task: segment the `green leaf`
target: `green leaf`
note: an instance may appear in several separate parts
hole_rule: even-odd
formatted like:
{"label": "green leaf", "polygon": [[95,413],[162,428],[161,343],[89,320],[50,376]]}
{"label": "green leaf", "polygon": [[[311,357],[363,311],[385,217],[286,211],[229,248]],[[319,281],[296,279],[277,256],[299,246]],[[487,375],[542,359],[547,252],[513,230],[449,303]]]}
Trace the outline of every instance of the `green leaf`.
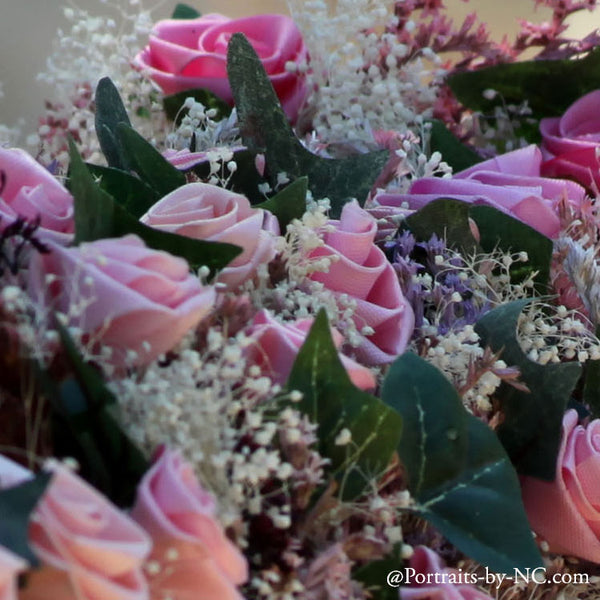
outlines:
{"label": "green leaf", "polygon": [[397,571],[401,568],[403,561],[401,554],[401,544],[397,544],[391,553],[383,559],[369,562],[362,566],[352,571],[352,579],[359,581],[373,595],[369,597],[377,598],[377,600],[399,600],[399,592],[398,588],[388,584],[387,581],[388,574],[393,571]]}
{"label": "green leaf", "polygon": [[[493,112],[495,106],[506,104],[519,104],[526,99],[532,111],[532,116],[537,119],[548,116],[559,116],[576,100],[585,94],[600,87],[600,49],[596,48],[584,58],[576,60],[535,60],[498,65],[482,69],[454,74],[446,80],[460,102],[469,108],[487,113]],[[483,93],[487,88],[499,92],[498,96],[491,100],[484,98]]]}
{"label": "green leaf", "polygon": [[133,170],[137,172],[141,179],[161,197],[186,184],[186,176],[168,162],[159,151],[155,148],[133,129],[125,124],[117,124],[117,136],[121,143],[123,153]]}
{"label": "green leaf", "polygon": [[486,314],[474,326],[484,345],[490,346],[494,352],[501,352],[501,359],[509,365],[516,365],[521,371],[520,380],[529,388],[529,392],[521,391],[504,383],[496,395],[501,401],[504,420],[496,431],[519,473],[549,480],[554,479],[556,462],[560,441],[562,419],[568,402],[581,374],[581,366],[576,362],[556,364],[540,365],[528,359],[521,349],[516,336],[516,331],[519,315],[530,300],[520,300],[504,304]]}
{"label": "green leaf", "polygon": [[592,416],[595,419],[600,418],[600,360],[587,360],[584,365],[584,377],[583,402],[588,406]]}
{"label": "green leaf", "polygon": [[409,474],[409,489],[417,502],[416,511],[433,525],[466,555],[498,572],[513,572],[515,568],[535,567],[542,564],[522,505],[519,482],[507,455],[492,430],[466,411],[456,391],[440,371],[413,353],[405,353],[392,364],[383,384],[382,399],[402,415],[404,426],[398,452]]}
{"label": "green leaf", "polygon": [[87,168],[97,180],[97,184],[99,188],[109,194],[121,206],[134,217],[139,218],[145,214],[161,197],[151,188],[138,178],[126,172],[114,168],[86,163]]}
{"label": "green leaf", "polygon": [[91,174],[83,162],[72,141],[70,141],[70,190],[74,198],[75,219],[75,243],[122,236],[132,233],[139,236],[149,247],[165,251],[185,259],[194,270],[204,265],[208,267],[213,275],[241,253],[241,248],[230,244],[198,240],[154,229],[141,223],[121,206],[108,194],[96,185]]}
{"label": "green leaf", "polygon": [[[332,473],[342,480],[342,495],[344,499],[351,499],[363,492],[371,477],[380,474],[387,465],[399,441],[402,423],[400,416],[380,400],[354,386],[340,360],[332,339],[325,311],[321,310],[317,316],[307,337],[295,361],[286,385],[288,390],[297,390],[303,393],[303,399],[295,406],[309,416],[310,420],[318,425],[319,452],[331,460]],[[352,434],[352,443],[342,446],[336,444],[336,437],[346,427]]]}
{"label": "green leaf", "polygon": [[[217,120],[225,118],[231,114],[232,108],[226,102],[210,91],[204,88],[185,90],[176,94],[165,96],[163,100],[163,106],[166,114],[169,119],[179,124],[186,110],[181,110],[185,100],[189,97],[193,97],[196,101],[201,103],[208,109],[215,109],[219,112],[213,120]],[[176,117],[179,113],[179,118]]]}
{"label": "green leaf", "polygon": [[455,173],[466,169],[484,160],[475,151],[466,146],[452,133],[447,128],[441,121],[437,120],[430,121],[432,126],[430,134],[430,149],[431,153],[438,151],[440,152],[444,161],[452,167]]}
{"label": "green leaf", "polygon": [[117,132],[117,126],[121,123],[131,127],[129,117],[116,87],[110,78],[104,77],[98,83],[95,94],[95,127],[100,146],[109,166],[123,170],[129,170],[129,164],[119,143]]}
{"label": "green leaf", "polygon": [[0,534],[0,546],[5,548],[29,562],[33,566],[37,566],[39,562],[29,545],[28,538],[29,523],[30,517],[40,499],[43,495],[52,477],[51,473],[41,472],[33,478],[18,485],[0,490]]}
{"label": "green leaf", "polygon": [[278,173],[286,173],[291,180],[304,176],[308,177],[310,190],[316,198],[329,198],[331,202],[331,214],[333,218],[339,217],[343,206],[349,199],[356,198],[361,206],[389,158],[389,152],[385,150],[358,155],[343,159],[326,159],[315,155],[304,148],[293,132],[259,58],[243,34],[235,32],[229,43],[227,66],[229,79],[236,107],[243,141],[250,151],[265,154],[267,171],[272,185],[275,185]]}
{"label": "green leaf", "polygon": [[300,219],[306,210],[306,197],[308,189],[308,179],[305,177],[300,177],[281,191],[271,198],[259,204],[255,205],[255,208],[262,208],[268,210],[276,216],[279,222],[281,232],[285,232],[288,224],[295,219]]}
{"label": "green leaf", "polygon": [[201,17],[201,13],[194,8],[186,4],[182,3],[178,3],[175,8],[172,14],[171,19],[177,19],[188,20],[197,18]]}
{"label": "green leaf", "polygon": [[511,280],[516,283],[523,280],[536,270],[537,274],[534,278],[541,293],[545,293],[548,281],[553,248],[552,240],[521,221],[501,211],[489,206],[478,205],[470,207],[469,214],[476,223],[480,234],[480,244],[485,252],[492,252],[496,247],[507,252],[527,252],[528,261],[515,263],[511,266]]}

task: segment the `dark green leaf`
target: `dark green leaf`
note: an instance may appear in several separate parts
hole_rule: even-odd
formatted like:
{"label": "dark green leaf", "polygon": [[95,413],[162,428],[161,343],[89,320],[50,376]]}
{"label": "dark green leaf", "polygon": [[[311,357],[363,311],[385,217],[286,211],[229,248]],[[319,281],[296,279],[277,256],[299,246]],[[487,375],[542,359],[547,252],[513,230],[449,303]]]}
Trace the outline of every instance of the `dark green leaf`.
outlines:
{"label": "dark green leaf", "polygon": [[329,198],[331,202],[331,214],[334,218],[340,215],[343,206],[350,198],[356,198],[361,206],[389,158],[387,150],[358,155],[343,159],[327,159],[316,156],[304,148],[293,132],[258,56],[243,34],[237,33],[232,36],[229,44],[227,68],[239,121],[243,141],[250,151],[265,154],[267,171],[272,185],[275,185],[278,173],[285,173],[293,180],[302,176],[308,176],[310,190],[316,198]]}
{"label": "dark green leaf", "polygon": [[128,171],[129,164],[119,143],[117,132],[117,126],[121,123],[131,127],[129,118],[118,91],[110,78],[104,77],[98,83],[95,95],[95,127],[100,146],[109,166]]}
{"label": "dark green leaf", "polygon": [[[380,474],[387,465],[399,441],[402,422],[398,413],[373,396],[354,386],[340,360],[332,339],[325,311],[321,310],[317,316],[309,333],[295,361],[286,386],[288,390],[299,390],[303,395],[301,402],[294,405],[309,416],[310,420],[318,425],[319,450],[321,455],[330,459],[333,473],[343,480],[342,494],[345,499],[353,498],[363,492],[371,477]],[[345,427],[352,433],[352,443],[343,446],[335,444],[336,437]]]}
{"label": "dark green leaf", "polygon": [[155,148],[133,129],[125,124],[117,124],[117,135],[122,147],[123,153],[131,167],[140,176],[141,180],[151,188],[161,197],[186,184],[186,177],[163,157],[159,151]]}
{"label": "dark green leaf", "polygon": [[[207,89],[202,88],[200,89],[192,89],[183,91],[176,94],[164,97],[163,102],[163,106],[166,114],[169,119],[179,124],[186,111],[181,109],[185,101],[188,97],[193,97],[196,101],[201,103],[208,109],[217,109],[218,115],[213,119],[214,121],[228,117],[231,113],[232,108],[223,100]],[[179,113],[179,118],[176,117]]]}
{"label": "dark green leaf", "polygon": [[584,366],[584,378],[583,401],[589,408],[592,418],[600,418],[600,360],[588,360]]}
{"label": "dark green leaf", "polygon": [[[577,60],[535,60],[499,65],[473,71],[457,73],[449,77],[447,81],[459,101],[469,108],[491,114],[495,107],[504,104],[519,104],[526,99],[536,119],[548,116],[559,116],[576,100],[588,92],[600,88],[600,49],[596,48],[584,58]],[[484,98],[483,93],[487,88],[499,92],[498,96],[491,100]]]}
{"label": "dark green leaf", "polygon": [[182,3],[178,3],[175,8],[172,14],[171,19],[184,19],[186,20],[193,19],[200,17],[201,13],[194,8],[186,4]]}
{"label": "dark green leaf", "polygon": [[430,139],[430,149],[431,153],[438,151],[440,152],[444,161],[452,167],[455,173],[463,170],[477,163],[482,161],[482,157],[478,155],[475,151],[466,146],[452,133],[447,128],[441,121],[433,120],[432,125]]}
{"label": "dark green leaf", "polygon": [[541,558],[532,537],[521,499],[519,482],[509,459],[493,431],[465,410],[455,389],[438,369],[412,353],[405,353],[393,363],[383,384],[382,399],[402,415],[404,426],[398,452],[409,474],[410,489],[417,503],[416,511],[434,525],[455,545],[468,556],[498,572],[513,572],[515,568],[524,569],[541,565]]}
{"label": "dark green leaf", "polygon": [[51,479],[51,473],[41,472],[32,479],[18,485],[0,490],[0,546],[5,548],[29,562],[33,566],[37,566],[39,562],[29,545],[28,539],[29,521],[30,517]]}
{"label": "dark green leaf", "polygon": [[131,233],[137,235],[151,248],[162,250],[183,258],[188,261],[192,270],[204,265],[210,268],[212,274],[224,267],[241,252],[241,248],[230,244],[193,239],[151,228],[141,223],[131,215],[108,194],[96,185],[91,174],[86,167],[72,142],[70,142],[70,189],[74,198],[75,218],[75,243],[122,236]]}
{"label": "dark green leaf", "polygon": [[530,389],[529,393],[503,384],[496,395],[501,401],[505,419],[496,431],[519,473],[549,480],[554,479],[556,462],[560,441],[562,418],[574,388],[581,374],[581,366],[576,362],[556,364],[540,365],[529,360],[520,348],[516,335],[517,324],[520,313],[530,300],[519,300],[502,305],[488,313],[477,322],[475,329],[484,345],[490,346],[493,351],[501,352],[501,357],[507,364],[519,367],[521,373],[520,380]]}
{"label": "dark green leaf", "polygon": [[124,171],[117,169],[86,163],[87,167],[93,176],[97,179],[97,183],[100,189],[106,192],[128,212],[134,217],[139,218],[145,214],[161,197],[151,188],[138,178]]}
{"label": "dark green leaf", "polygon": [[538,271],[535,280],[541,293],[545,293],[548,280],[553,248],[551,240],[528,225],[501,211],[489,206],[477,205],[470,208],[469,215],[476,222],[480,236],[480,244],[485,252],[492,252],[496,247],[507,252],[527,252],[529,261],[514,263],[511,268],[511,280],[516,283],[523,280],[534,271]]}
{"label": "dark green leaf", "polygon": [[254,206],[257,208],[267,209],[276,216],[279,222],[281,232],[284,233],[288,224],[295,219],[300,219],[306,210],[306,196],[308,189],[308,179],[305,177],[300,177],[293,182],[274,196],[266,201]]}
{"label": "dark green leaf", "polygon": [[393,571],[397,571],[402,568],[403,561],[401,554],[401,544],[397,544],[394,548],[392,552],[382,560],[371,561],[352,572],[352,579],[360,581],[367,590],[378,600],[399,600],[399,589],[387,583],[388,574]]}

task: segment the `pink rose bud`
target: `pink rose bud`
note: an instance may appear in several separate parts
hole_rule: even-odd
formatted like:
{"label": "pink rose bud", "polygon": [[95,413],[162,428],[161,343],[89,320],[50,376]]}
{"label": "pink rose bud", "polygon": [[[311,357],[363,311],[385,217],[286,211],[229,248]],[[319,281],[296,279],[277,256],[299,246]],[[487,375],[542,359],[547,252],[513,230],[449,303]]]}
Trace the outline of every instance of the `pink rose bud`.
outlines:
{"label": "pink rose bud", "polygon": [[236,588],[247,580],[248,570],[246,560],[238,549],[226,536],[215,515],[215,501],[213,496],[201,487],[189,464],[184,461],[178,452],[163,448],[150,469],[140,483],[136,501],[131,515],[151,535],[154,545],[149,563],[159,566],[149,574],[152,597],[158,599],[167,596],[173,600],[188,600],[192,598],[212,598],[220,600],[237,600],[242,598]]}
{"label": "pink rose bud", "polygon": [[334,258],[327,272],[317,272],[311,275],[312,279],[320,282],[338,297],[344,293],[357,304],[354,321],[362,341],[356,352],[358,359],[366,365],[386,364],[405,351],[414,329],[414,313],[403,295],[395,271],[383,252],[373,243],[378,230],[375,219],[354,201],[344,205],[340,221],[329,221],[335,230],[324,233],[325,245],[314,250],[310,256],[316,258],[330,256]]}
{"label": "pink rose bud", "polygon": [[[290,323],[282,323],[272,317],[268,311],[263,309],[255,317],[247,333],[253,341],[244,351],[248,365],[258,365],[264,374],[270,377],[274,382],[282,385],[286,382],[298,353],[306,338],[313,322],[312,318],[301,319]],[[371,371],[345,355],[340,354],[340,359],[354,385],[366,391],[371,391],[375,389],[376,385],[375,379]],[[343,337],[336,329],[331,329],[334,344],[339,348],[343,341]]]}
{"label": "pink rose bud", "polygon": [[164,20],[157,23],[150,35],[149,44],[136,56],[134,64],[153,79],[162,89],[165,94],[174,94],[188,89],[205,88],[232,105],[233,99],[228,80],[226,64],[228,42],[234,33],[241,32],[246,36],[259,56],[284,110],[291,121],[295,121],[307,94],[305,78],[298,66],[306,64],[308,55],[300,33],[292,19],[283,15],[269,14],[233,19],[217,14],[208,14],[196,19],[186,20]]}
{"label": "pink rose bud", "polygon": [[537,147],[532,145],[525,148],[510,152],[477,164],[448,178],[427,177],[416,180],[407,194],[379,192],[373,200],[378,204],[384,206],[402,207],[408,205],[409,209],[417,210],[434,200],[441,198],[451,198],[474,204],[483,204],[491,206],[520,220],[550,238],[555,238],[559,235],[560,224],[557,207],[560,201],[566,198],[573,206],[579,206],[585,196],[585,189],[572,181],[550,179],[541,176],[542,155]]}
{"label": "pink rose bud", "polygon": [[578,416],[576,410],[569,410],[564,415],[562,429],[562,439],[557,460],[556,478],[552,483],[531,477],[522,477],[522,493],[524,505],[531,525],[535,532],[547,541],[552,552],[575,556],[600,564],[600,419],[593,420],[585,427],[578,424]]}
{"label": "pink rose bud", "polygon": [[572,104],[561,117],[545,118],[540,121],[540,131],[542,135],[542,151],[545,162],[541,165],[542,173],[547,176],[564,177],[575,180],[589,188],[600,188],[600,118],[598,114],[598,108],[600,101],[600,90],[595,90],[585,95]]}
{"label": "pink rose bud", "polygon": [[272,260],[275,255],[275,236],[279,234],[279,228],[271,213],[265,210],[252,208],[246,197],[216,186],[204,183],[190,183],[175,190],[156,203],[140,220],[147,225],[165,231],[197,239],[235,244],[242,247],[243,252],[218,274],[216,282],[224,284],[228,290],[233,290],[254,276],[259,266]]}
{"label": "pink rose bud", "polygon": [[210,312],[214,305],[216,294],[213,287],[203,286],[195,275],[190,274],[188,264],[182,259],[163,252],[147,248],[137,236],[129,235],[122,238],[100,240],[71,248],[63,248],[51,243],[51,253],[42,255],[34,254],[29,267],[30,289],[33,297],[67,315],[68,325],[80,328],[86,336],[114,349],[110,360],[114,365],[135,364],[146,364],[171,349]]}
{"label": "pink rose bud", "polygon": [[41,165],[21,149],[7,149],[0,147],[0,232],[16,220],[19,215],[31,221],[39,217],[41,223],[35,235],[41,242],[52,241],[62,245],[68,245],[73,238],[74,226],[73,198],[65,188]]}

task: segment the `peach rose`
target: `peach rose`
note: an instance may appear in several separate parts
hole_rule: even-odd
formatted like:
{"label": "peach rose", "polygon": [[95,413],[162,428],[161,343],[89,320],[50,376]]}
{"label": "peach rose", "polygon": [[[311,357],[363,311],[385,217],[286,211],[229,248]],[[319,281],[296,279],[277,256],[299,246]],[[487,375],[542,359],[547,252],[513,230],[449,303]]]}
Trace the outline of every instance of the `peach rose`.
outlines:
{"label": "peach rose", "polygon": [[337,296],[344,294],[357,303],[354,321],[360,334],[365,327],[371,330],[363,335],[361,344],[356,350],[359,360],[368,365],[374,365],[388,363],[405,350],[414,329],[414,313],[403,295],[395,271],[383,252],[373,243],[377,232],[377,222],[354,201],[344,205],[340,221],[329,221],[335,230],[324,232],[325,245],[312,251],[310,257],[315,258],[327,256],[335,257],[326,273],[318,272],[311,275],[312,279],[320,282]]}
{"label": "peach rose", "polygon": [[73,199],[69,192],[41,165],[34,160],[28,153],[19,149],[7,149],[0,147],[0,232],[20,215],[30,220],[40,217],[40,225],[36,233],[41,242],[52,241],[65,246],[71,242],[74,230],[74,218]]}
{"label": "peach rose", "polygon": [[[53,478],[33,513],[30,521],[29,540],[32,550],[42,563],[42,568],[29,573],[26,587],[18,592],[20,600],[148,600],[148,591],[141,567],[151,548],[151,541],[140,527],[93,488],[59,463],[49,463],[46,468],[53,472]],[[0,455],[0,479],[3,488],[17,485],[30,478],[32,473]]]}
{"label": "peach rose", "polygon": [[[298,353],[305,340],[313,322],[313,318],[307,318],[288,323],[281,323],[271,316],[268,311],[263,309],[255,317],[247,333],[253,341],[245,350],[245,356],[249,365],[256,365],[276,383],[285,384]],[[375,390],[376,384],[374,376],[370,370],[348,357],[340,354],[341,361],[354,385],[366,391]],[[339,348],[343,341],[343,336],[335,329],[331,328],[334,344]]]}
{"label": "peach rose", "polygon": [[578,425],[578,416],[576,410],[569,410],[564,415],[562,429],[562,440],[557,460],[556,478],[552,483],[529,477],[522,477],[522,493],[524,505],[533,530],[547,541],[552,552],[577,556],[596,563],[600,563],[600,419],[593,420],[586,426]]}
{"label": "peach rose", "polygon": [[307,51],[300,33],[293,20],[289,16],[273,14],[258,15],[237,19],[230,19],[219,14],[208,14],[196,19],[186,20],[164,20],[157,23],[150,35],[149,44],[136,56],[134,64],[149,75],[162,89],[166,95],[197,88],[206,88],[230,104],[233,100],[226,69],[227,49],[230,38],[236,32],[244,33],[257,53],[263,65],[286,114],[294,122],[307,94],[305,78],[296,67],[307,62]]}
{"label": "peach rose", "polygon": [[[50,245],[52,251],[48,254],[33,256],[29,267],[30,287],[33,296],[62,312],[68,316],[70,325],[79,327],[86,335],[113,349],[112,362],[118,366],[126,363],[145,364],[172,348],[209,313],[215,302],[216,294],[213,287],[203,286],[196,277],[190,274],[188,265],[183,259],[148,248],[135,234],[120,238],[100,240],[71,248]],[[138,354],[132,358],[130,351]]]}
{"label": "peach rose", "polygon": [[0,546],[0,600],[17,600],[17,576],[27,568],[27,563],[16,555],[4,548]]}
{"label": "peach rose", "polygon": [[275,255],[275,236],[279,234],[279,226],[274,216],[266,210],[252,208],[246,197],[216,186],[204,183],[190,183],[175,190],[156,203],[140,220],[145,224],[158,229],[198,239],[231,243],[242,247],[243,252],[218,274],[216,282],[225,284],[228,290],[232,290],[254,276],[259,265],[271,261]]}
{"label": "peach rose", "polygon": [[156,600],[162,600],[166,595],[173,600],[230,600],[237,600],[242,598],[235,587],[247,581],[248,571],[246,560],[237,548],[226,536],[215,516],[215,499],[200,486],[189,464],[184,461],[178,452],[163,448],[151,468],[140,483],[132,516],[152,537],[154,545],[149,564],[159,565],[158,569],[149,573],[151,597]]}

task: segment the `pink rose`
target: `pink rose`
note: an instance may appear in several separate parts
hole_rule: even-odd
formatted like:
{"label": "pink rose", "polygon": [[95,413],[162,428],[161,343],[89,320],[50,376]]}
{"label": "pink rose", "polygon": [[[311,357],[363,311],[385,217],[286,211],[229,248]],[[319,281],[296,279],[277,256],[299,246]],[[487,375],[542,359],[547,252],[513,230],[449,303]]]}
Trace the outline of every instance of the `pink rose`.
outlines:
{"label": "pink rose", "polygon": [[27,563],[23,560],[11,552],[0,546],[0,600],[17,600],[17,576],[27,568]]}
{"label": "pink rose", "polygon": [[7,149],[0,147],[0,232],[20,215],[30,220],[40,217],[40,226],[35,234],[41,242],[52,241],[64,245],[71,243],[74,230],[74,219],[73,198],[65,188],[47,170],[24,151],[19,149]]}
{"label": "pink rose", "polygon": [[569,410],[564,414],[562,430],[562,440],[558,455],[556,476],[554,482],[548,482],[529,477],[522,477],[522,492],[523,500],[532,529],[547,541],[552,552],[577,556],[596,563],[600,563],[600,419],[593,420],[585,427],[578,424],[578,416],[576,410]]}
{"label": "pink rose", "polygon": [[275,235],[279,235],[279,226],[272,214],[265,210],[252,208],[246,197],[216,186],[203,183],[190,183],[175,190],[156,203],[141,219],[143,223],[161,230],[198,239],[235,244],[243,248],[243,252],[218,274],[217,282],[225,284],[228,290],[232,290],[254,276],[259,265],[267,263],[275,257]]}
{"label": "pink rose", "polygon": [[[26,588],[19,591],[19,600],[98,600],[148,600],[148,591],[141,567],[151,548],[151,541],[139,526],[94,489],[59,463],[51,463],[46,467],[53,472],[53,478],[33,513],[30,521],[29,540],[32,550],[42,563],[42,568],[29,573]],[[0,478],[3,487],[12,487],[31,478],[31,473],[0,455]]]}
{"label": "pink rose", "polygon": [[[174,346],[209,313],[215,302],[216,294],[213,287],[203,286],[195,276],[189,273],[188,264],[182,259],[163,252],[147,248],[137,236],[128,235],[123,238],[100,240],[71,248],[63,248],[51,243],[50,254],[33,255],[29,268],[30,288],[34,297],[68,316],[70,325],[78,327],[89,337],[113,349],[111,360],[115,365],[148,363]],[[130,351],[137,353],[134,357]]]}
{"label": "pink rose", "polygon": [[365,364],[372,365],[388,363],[405,350],[414,329],[414,313],[403,295],[394,269],[383,253],[374,243],[377,227],[376,221],[354,201],[344,205],[340,220],[328,222],[336,229],[324,233],[325,245],[314,250],[310,256],[314,258],[329,256],[335,257],[326,273],[318,272],[311,275],[312,279],[320,282],[338,297],[344,294],[357,303],[354,319],[359,334],[366,326],[370,331],[361,336],[361,344],[356,350],[359,360]]}
{"label": "pink rose", "polygon": [[191,468],[177,452],[162,448],[154,464],[140,483],[136,501],[131,516],[147,530],[153,539],[154,545],[150,561],[160,566],[156,573],[149,574],[152,599],[160,600],[167,596],[175,600],[203,599],[236,600],[242,598],[235,587],[247,581],[248,571],[246,560],[235,545],[227,538],[221,526],[215,517],[215,501],[212,495],[201,488]]}
{"label": "pink rose", "polygon": [[[255,317],[247,333],[253,341],[245,350],[246,359],[249,365],[256,365],[276,383],[285,384],[298,353],[305,340],[313,322],[313,318],[307,318],[288,323],[281,323],[271,316],[268,311],[263,309]],[[371,371],[348,357],[340,354],[341,361],[354,385],[366,391],[371,391],[375,389],[376,385],[375,379]],[[338,349],[343,341],[343,336],[336,330],[331,328],[334,343]]]}
{"label": "pink rose", "polygon": [[598,113],[598,108],[600,101],[600,90],[596,90],[585,95],[572,104],[561,117],[549,118],[542,119],[540,123],[540,131],[542,135],[542,150],[545,162],[541,165],[542,173],[547,176],[572,178],[589,188],[593,185],[600,188],[600,164],[598,159],[600,151],[600,117]]}
{"label": "pink rose", "polygon": [[401,600],[491,600],[490,596],[475,587],[465,578],[470,574],[446,568],[438,555],[430,549],[424,546],[417,546],[414,551],[408,571],[410,579],[414,586],[401,588]]}
{"label": "pink rose", "polygon": [[292,19],[284,15],[268,14],[236,19],[230,19],[219,14],[208,14],[193,20],[164,20],[157,23],[150,35],[149,45],[136,56],[135,64],[152,78],[163,90],[165,94],[174,94],[181,91],[198,88],[206,88],[232,105],[233,99],[228,80],[226,66],[227,49],[230,38],[236,31],[245,34],[260,58],[284,110],[291,121],[295,121],[307,94],[305,79],[296,68],[289,68],[290,63],[297,66],[307,62],[307,51],[299,31]]}
{"label": "pink rose", "polygon": [[477,164],[448,178],[427,177],[415,181],[407,194],[399,194],[383,192],[376,195],[375,200],[379,205],[386,206],[401,207],[407,204],[410,209],[417,210],[434,200],[440,198],[451,198],[475,204],[485,204],[516,217],[548,237],[557,238],[561,226],[557,209],[560,200],[566,198],[573,205],[579,205],[585,196],[585,189],[572,181],[548,179],[540,175],[542,156],[540,151],[536,146],[532,146],[507,153]]}

